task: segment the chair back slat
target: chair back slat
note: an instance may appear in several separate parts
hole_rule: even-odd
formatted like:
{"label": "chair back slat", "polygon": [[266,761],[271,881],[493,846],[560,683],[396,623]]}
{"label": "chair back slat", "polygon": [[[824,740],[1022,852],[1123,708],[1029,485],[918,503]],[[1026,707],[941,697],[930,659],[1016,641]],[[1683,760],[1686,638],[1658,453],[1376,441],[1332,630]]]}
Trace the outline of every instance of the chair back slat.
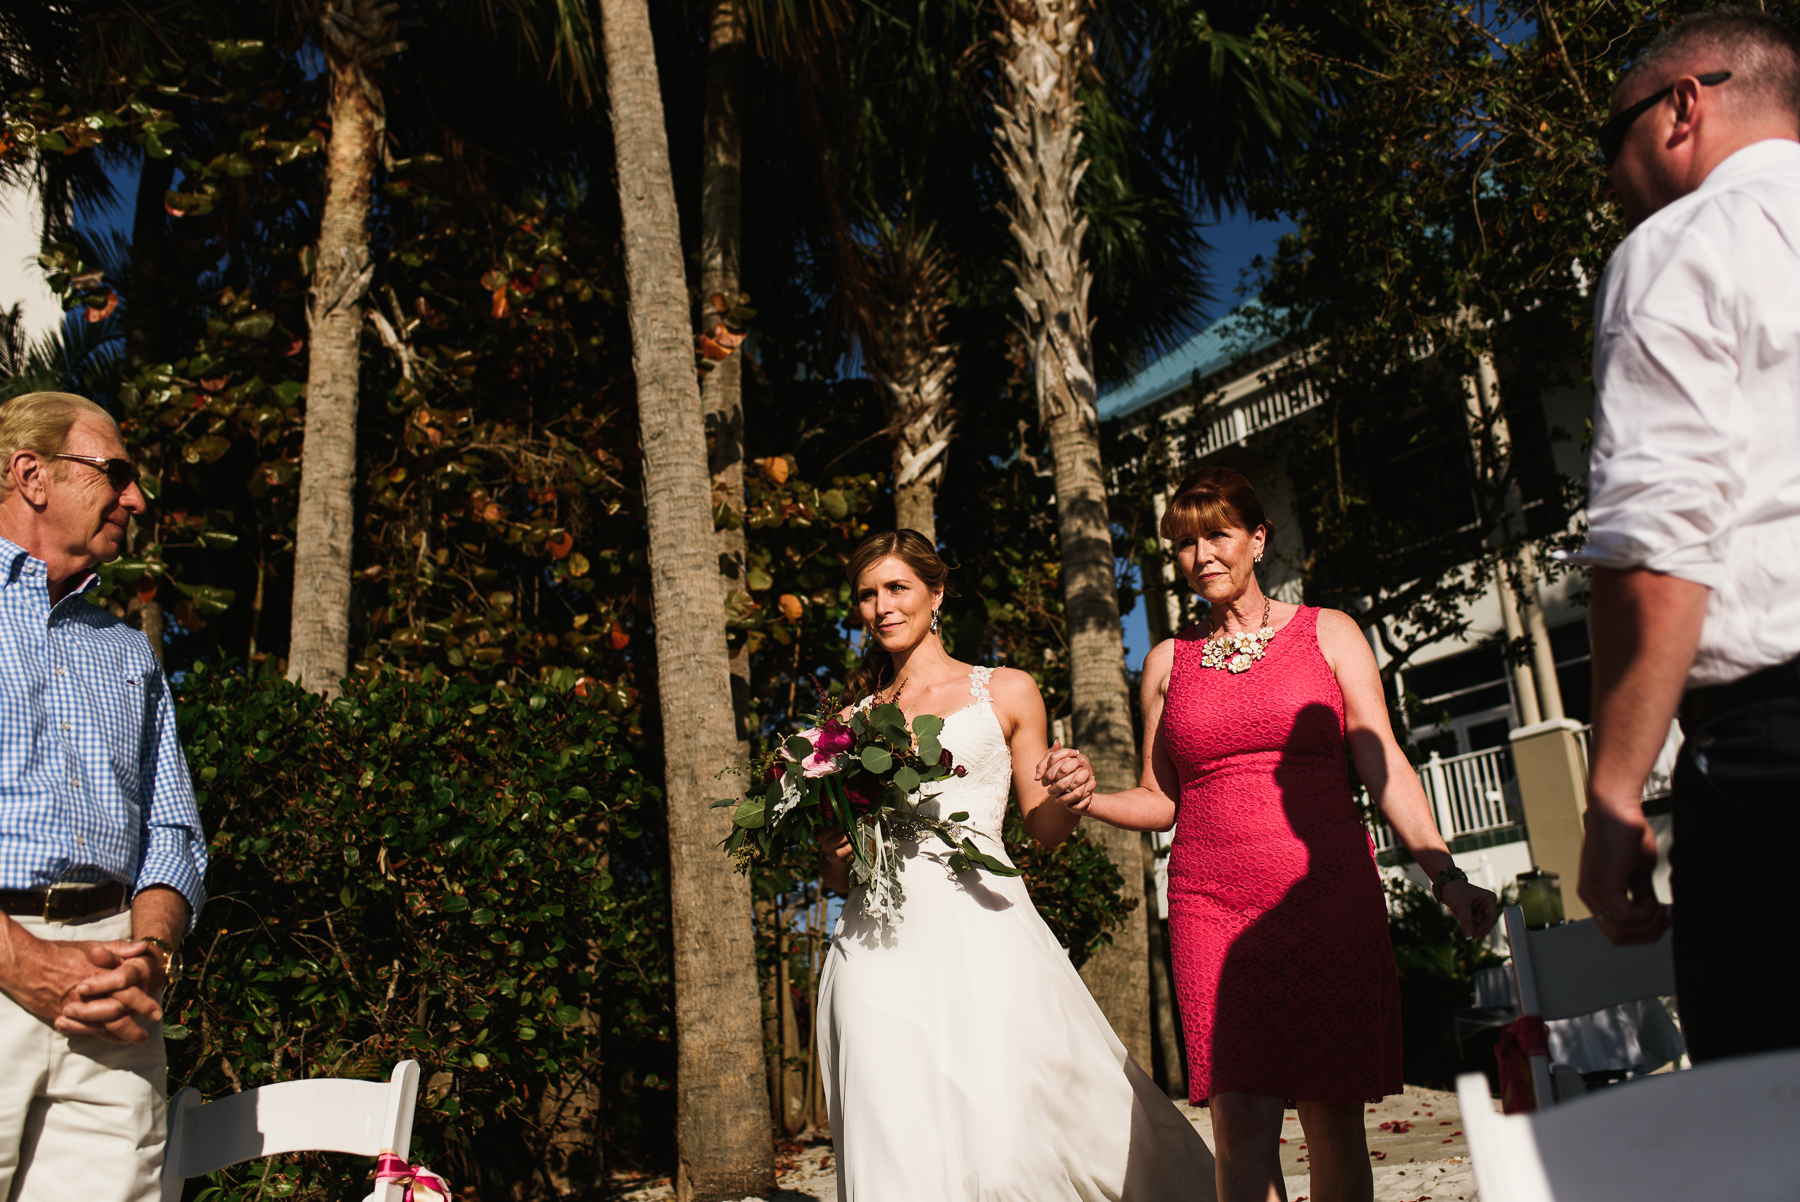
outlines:
{"label": "chair back slat", "polygon": [[1622,1003],[1676,993],[1671,937],[1668,931],[1654,944],[1614,946],[1592,919],[1525,933],[1539,1014],[1547,1021],[1574,1017]]}
{"label": "chair back slat", "polygon": [[1730,1199],[1734,1202],[1772,1202],[1793,1199],[1800,1161],[1800,1050],[1710,1062],[1693,1069],[1643,1078],[1535,1114],[1506,1116],[1475,1113],[1486,1096],[1485,1079],[1475,1074],[1458,1080],[1459,1097],[1482,1202],[1540,1202],[1544,1199],[1630,1199],[1634,1202],[1693,1202],[1697,1199]]}
{"label": "chair back slat", "polygon": [[184,1178],[200,1176],[240,1162],[296,1151],[331,1151],[371,1157],[386,1149],[386,1121],[392,1089],[385,1083],[332,1079],[321,1079],[271,1084],[185,1111],[185,1129],[179,1171]]}

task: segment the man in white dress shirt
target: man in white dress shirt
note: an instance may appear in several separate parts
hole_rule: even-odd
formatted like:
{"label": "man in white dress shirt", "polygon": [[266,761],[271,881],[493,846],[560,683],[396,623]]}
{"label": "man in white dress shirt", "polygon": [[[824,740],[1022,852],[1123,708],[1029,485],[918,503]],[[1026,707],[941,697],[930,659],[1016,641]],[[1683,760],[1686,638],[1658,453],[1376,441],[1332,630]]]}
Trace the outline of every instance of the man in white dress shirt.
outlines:
{"label": "man in white dress shirt", "polygon": [[1785,27],[1757,11],[1732,7],[1696,13],[1655,40],[1620,80],[1600,140],[1616,198],[1632,231],[1609,263],[1597,300],[1594,376],[1597,393],[1586,548],[1578,558],[1593,564],[1594,740],[1579,893],[1614,943],[1653,941],[1670,920],[1650,888],[1657,850],[1639,795],[1677,711],[1686,737],[1674,784],[1673,919],[1681,1018],[1696,1061],[1800,1045],[1800,1028],[1770,969],[1800,954],[1800,940],[1783,867],[1800,846],[1800,47]]}

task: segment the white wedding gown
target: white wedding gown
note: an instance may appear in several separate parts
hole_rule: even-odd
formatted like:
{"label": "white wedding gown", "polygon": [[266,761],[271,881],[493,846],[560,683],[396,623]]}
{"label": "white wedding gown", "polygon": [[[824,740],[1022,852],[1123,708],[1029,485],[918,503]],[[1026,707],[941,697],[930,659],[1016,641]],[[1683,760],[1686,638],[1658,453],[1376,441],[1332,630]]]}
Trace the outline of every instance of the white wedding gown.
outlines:
{"label": "white wedding gown", "polygon": [[[861,913],[861,887],[852,892],[838,925],[821,982],[819,1046],[835,1147],[839,1202],[1056,1202],[1060,1200],[1154,1202],[1215,1198],[1213,1160],[1200,1136],[1122,1046],[1062,949],[1034,908],[1022,880],[975,871],[951,873],[942,842],[929,835],[924,843],[902,842],[903,917],[897,926],[879,928]],[[947,718],[939,740],[969,772],[936,785],[937,816],[964,811],[982,849],[1006,860],[999,836],[1011,786],[1011,757],[985,687],[993,669],[977,668],[971,678],[972,704]]]}

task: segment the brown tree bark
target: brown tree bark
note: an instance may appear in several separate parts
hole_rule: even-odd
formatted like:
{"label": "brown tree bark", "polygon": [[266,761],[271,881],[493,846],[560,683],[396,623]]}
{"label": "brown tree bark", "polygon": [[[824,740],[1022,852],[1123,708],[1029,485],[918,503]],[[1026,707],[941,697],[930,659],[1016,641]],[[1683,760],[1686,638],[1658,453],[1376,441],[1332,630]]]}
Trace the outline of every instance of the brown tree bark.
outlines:
{"label": "brown tree bark", "polygon": [[673,187],[647,0],[602,0],[599,5],[621,209],[643,460],[668,817],[677,1052],[677,1199],[704,1202],[762,1194],[775,1186],[768,1099],[764,1084],[759,997],[748,881],[717,848],[728,832],[730,809],[710,809],[713,800],[742,791],[741,777],[715,778],[735,758],[737,739],[731,710],[719,701],[729,695],[730,675],[720,602],[712,493]]}
{"label": "brown tree bark", "polygon": [[287,676],[312,691],[334,696],[349,669],[351,578],[355,522],[356,436],[364,301],[373,272],[367,225],[375,171],[382,158],[386,112],[372,72],[379,60],[404,48],[395,40],[394,7],[371,0],[334,0],[322,19],[330,86],[326,192],[308,309],[310,336],[301,477],[296,518],[295,576]]}
{"label": "brown tree bark", "polygon": [[[725,311],[731,308],[740,292],[742,137],[741,114],[743,78],[748,48],[744,0],[714,0],[709,20],[703,131],[701,270],[696,330],[709,335],[723,322],[723,311],[712,299],[720,297]],[[716,531],[721,590],[727,610],[749,603],[746,534],[741,519],[745,509],[744,488],[745,429],[742,402],[742,355],[733,353],[700,378],[705,426],[714,441],[710,462],[714,504],[730,510]],[[750,659],[742,644],[730,656],[732,698],[741,758],[749,758]]]}
{"label": "brown tree bark", "polygon": [[[1101,790],[1117,792],[1136,784],[1137,771],[1099,433],[1087,302],[1092,276],[1080,248],[1087,226],[1075,199],[1084,170],[1077,85],[1091,56],[1084,0],[1005,0],[997,151],[1012,192],[1008,215],[1020,255],[1013,265],[1023,316],[1021,327],[1031,348],[1040,417],[1052,447],[1072,681],[1072,742],[1091,758]],[[1123,1043],[1143,1066],[1151,1063],[1148,950],[1144,923],[1136,917],[1113,934],[1113,942],[1089,958],[1081,974]],[[1122,875],[1125,895],[1144,903],[1140,835],[1095,823],[1088,834],[1105,848]]]}

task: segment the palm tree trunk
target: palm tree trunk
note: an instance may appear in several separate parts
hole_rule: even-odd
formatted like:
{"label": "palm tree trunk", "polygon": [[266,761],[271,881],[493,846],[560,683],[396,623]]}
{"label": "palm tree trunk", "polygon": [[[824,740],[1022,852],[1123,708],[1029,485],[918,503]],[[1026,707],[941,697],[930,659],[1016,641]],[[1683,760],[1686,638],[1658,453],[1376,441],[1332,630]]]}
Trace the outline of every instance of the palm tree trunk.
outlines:
{"label": "palm tree trunk", "polygon": [[310,337],[301,479],[296,518],[295,577],[287,677],[312,691],[334,696],[349,669],[351,573],[354,544],[356,437],[364,299],[373,273],[367,226],[375,171],[381,160],[386,121],[382,99],[371,73],[376,60],[399,50],[390,8],[371,0],[335,0],[322,20],[331,84],[326,193],[308,310]]}
{"label": "palm tree trunk", "polygon": [[955,415],[950,407],[956,348],[941,341],[952,271],[943,251],[930,245],[931,229],[917,230],[910,221],[896,228],[883,221],[865,273],[866,293],[856,304],[871,375],[883,389],[893,436],[893,468],[897,527],[914,529],[935,541],[935,503],[954,433]]}
{"label": "palm tree trunk", "polygon": [[[711,299],[717,295],[729,311],[740,291],[742,134],[740,113],[748,35],[743,0],[715,0],[709,22],[703,142],[700,302],[696,325],[699,333],[710,335],[723,319],[723,312]],[[721,589],[728,602],[735,592],[747,596],[747,537],[743,525],[745,452],[741,354],[732,354],[702,376],[702,403],[707,431],[714,437],[710,464],[715,500],[735,512],[738,520],[726,519],[716,533]],[[748,758],[750,683],[749,651],[741,645],[731,656],[731,692],[741,758]]]}
{"label": "palm tree trunk", "polygon": [[738,745],[732,712],[719,699],[729,696],[730,674],[720,605],[709,470],[673,187],[647,0],[602,0],[599,4],[622,217],[648,524],[668,818],[677,1040],[677,1199],[704,1202],[762,1194],[774,1187],[769,1101],[763,1081],[760,1006],[748,881],[717,848],[729,830],[729,810],[709,808],[723,794],[741,792],[741,778],[714,779],[733,759]]}
{"label": "palm tree trunk", "polygon": [[[1085,32],[1086,6],[1083,0],[1006,0],[998,151],[1012,193],[1011,228],[1020,252],[1014,267],[1033,363],[1040,415],[1052,448],[1072,682],[1073,742],[1091,758],[1101,790],[1118,791],[1136,784],[1137,766],[1123,658],[1123,645],[1098,427],[1087,302],[1092,275],[1080,251],[1087,224],[1075,201],[1083,172],[1077,84],[1091,53]],[[1126,1048],[1145,1066],[1151,1063],[1148,950],[1144,923],[1130,920],[1083,967],[1083,977]],[[1143,868],[1139,834],[1101,825],[1089,829],[1119,869],[1126,895],[1143,903]]]}

